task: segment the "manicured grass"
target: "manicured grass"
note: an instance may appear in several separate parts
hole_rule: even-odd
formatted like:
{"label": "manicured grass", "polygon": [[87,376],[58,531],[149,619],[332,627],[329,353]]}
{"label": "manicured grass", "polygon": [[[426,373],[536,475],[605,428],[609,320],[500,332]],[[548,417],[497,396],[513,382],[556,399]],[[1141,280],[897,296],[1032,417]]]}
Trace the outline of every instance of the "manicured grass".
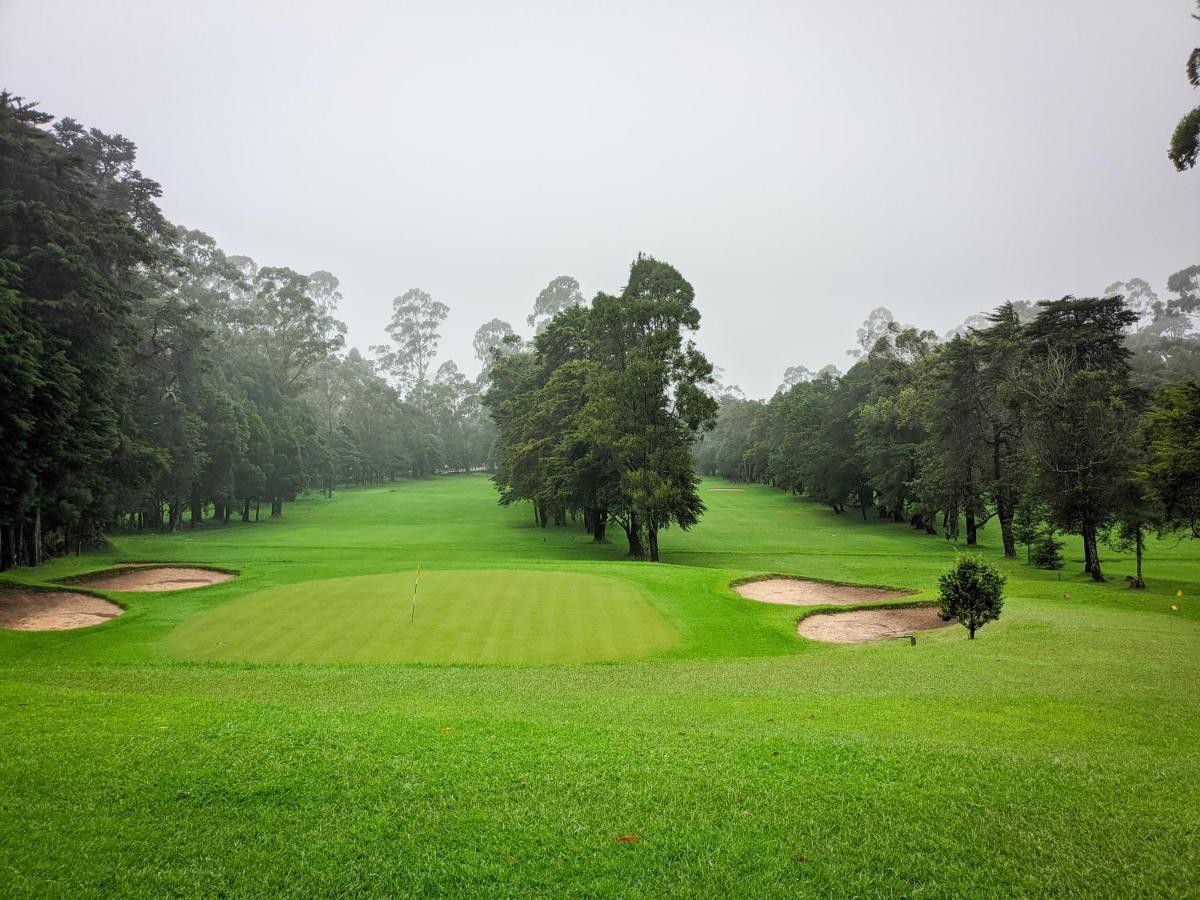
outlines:
{"label": "manicured grass", "polygon": [[415,573],[337,578],[282,586],[242,596],[184,621],[171,635],[167,646],[183,659],[271,662],[419,662],[515,664],[574,663],[644,656],[671,645],[676,634],[631,581],[574,573],[507,570],[429,571],[422,578],[413,604]]}
{"label": "manicured grass", "polygon": [[[918,642],[832,647],[798,639],[793,628],[803,610],[752,603],[727,590],[730,580],[769,571],[911,588],[927,600],[958,547],[899,525],[834,513],[761,486],[734,493],[704,491],[711,511],[692,533],[667,532],[662,566],[624,562],[620,540],[596,547],[579,528],[538,530],[526,508],[500,509],[486,478],[460,476],[313,498],[288,506],[284,521],[114,539],[113,551],[13,575],[36,583],[128,559],[205,563],[240,570],[237,581],[185,592],[116,595],[129,612],[97,628],[50,634],[0,633],[0,883],[10,896],[367,894],[493,896],[1197,895],[1200,884],[1200,554],[1193,542],[1155,544],[1147,561],[1148,592],[1123,587],[1133,562],[1106,556],[1112,582],[1094,586],[1079,576],[1079,547],[1061,577],[1011,562],[1004,615],[970,643],[960,627],[922,635]],[[423,568],[416,629],[404,630],[415,564]],[[980,552],[997,558],[996,535],[986,528]]]}

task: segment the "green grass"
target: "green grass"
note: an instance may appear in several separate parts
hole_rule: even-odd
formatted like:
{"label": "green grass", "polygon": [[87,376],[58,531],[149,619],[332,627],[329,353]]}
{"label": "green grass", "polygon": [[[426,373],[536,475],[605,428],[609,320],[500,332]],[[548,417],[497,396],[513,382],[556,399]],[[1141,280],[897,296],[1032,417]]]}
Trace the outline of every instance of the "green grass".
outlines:
{"label": "green grass", "polygon": [[[1123,587],[1132,561],[1108,556],[1109,585],[1082,579],[1078,546],[1061,577],[1011,562],[1005,613],[970,643],[961,627],[922,634],[917,644],[819,645],[794,635],[799,609],[746,602],[727,589],[730,581],[770,571],[912,588],[928,600],[958,547],[897,524],[841,515],[763,487],[703,494],[711,510],[692,533],[667,532],[662,566],[624,562],[620,541],[596,547],[578,528],[538,530],[527,508],[500,509],[485,478],[460,476],[308,499],[289,506],[282,521],[115,539],[112,551],[11,575],[37,584],[125,560],[189,561],[239,570],[229,584],[165,594],[115,594],[129,612],[97,628],[46,634],[0,632],[0,892],[7,896],[217,895],[706,896],[1200,895],[1200,548],[1190,542],[1156,544],[1147,561],[1148,592]],[[411,575],[419,562],[423,571],[415,625],[408,625]],[[995,559],[997,535],[987,527],[980,552]]]}
{"label": "green grass", "polygon": [[445,662],[508,664],[574,663],[645,656],[672,644],[676,633],[633,582],[577,573],[504,570],[428,571],[421,582],[419,619],[413,599],[414,574],[358,576],[286,585],[242,596],[189,619],[176,628],[166,644],[182,659],[272,662]]}

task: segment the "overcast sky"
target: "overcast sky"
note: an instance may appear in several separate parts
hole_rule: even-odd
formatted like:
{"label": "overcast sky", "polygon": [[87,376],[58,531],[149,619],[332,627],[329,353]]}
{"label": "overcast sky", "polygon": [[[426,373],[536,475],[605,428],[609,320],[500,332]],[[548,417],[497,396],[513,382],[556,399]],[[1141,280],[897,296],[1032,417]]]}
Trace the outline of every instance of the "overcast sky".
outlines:
{"label": "overcast sky", "polygon": [[1191,0],[809,0],[711,3],[175,2],[0,0],[0,86],[139,144],[142,171],[164,184],[163,209],[171,220],[211,233],[227,251],[306,272],[327,268],[341,279],[352,344],[379,343],[393,297],[417,285],[451,307],[442,350],[474,374],[470,335],[493,315],[521,327],[538,290],[556,274],[576,276],[587,295],[619,289],[638,250],[674,263],[694,285],[703,319],[699,344],[751,395],[770,395],[788,365],[845,365],[856,327],[875,305],[938,333],[1003,301],[1101,292],[1110,282],[1140,275],[1162,292],[1167,274],[1200,261],[1200,172],[1175,174],[1164,153],[1176,120],[1200,100],[1184,79],[1184,59],[1200,37]]}

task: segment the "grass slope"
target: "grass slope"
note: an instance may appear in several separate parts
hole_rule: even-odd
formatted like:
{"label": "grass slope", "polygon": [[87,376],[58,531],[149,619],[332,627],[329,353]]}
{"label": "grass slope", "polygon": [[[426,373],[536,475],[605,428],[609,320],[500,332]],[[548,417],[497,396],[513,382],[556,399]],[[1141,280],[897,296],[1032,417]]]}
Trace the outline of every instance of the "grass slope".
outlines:
{"label": "grass slope", "polygon": [[[1010,563],[1006,612],[969,644],[961,628],[923,635],[915,649],[899,643],[827,647],[795,637],[796,609],[741,601],[726,588],[730,580],[769,571],[914,588],[928,599],[957,548],[895,524],[844,516],[765,488],[703,494],[711,510],[695,531],[665,535],[665,566],[622,562],[620,543],[596,547],[578,530],[535,529],[526,509],[498,509],[486,479],[464,476],[293,503],[282,522],[117,539],[110,555],[66,560],[15,577],[42,582],[120,560],[189,561],[238,569],[238,581],[188,592],[114,595],[130,609],[120,620],[77,632],[0,635],[0,871],[6,895],[218,894],[665,895],[1197,895],[1200,885],[1200,555],[1191,543],[1152,547],[1145,594],[1121,586],[1131,561],[1107,559],[1112,584],[1094,586],[1078,576],[1078,547],[1063,578]],[[391,612],[418,561],[424,570],[418,618],[430,631],[405,633]],[[475,615],[481,591],[506,622],[527,624],[487,646]],[[325,664],[346,658],[501,661],[511,665]],[[548,663],[645,654],[651,658],[588,666]],[[558,624],[529,631],[536,613],[563,614]],[[603,608],[585,615],[557,586]],[[998,556],[990,527],[981,551]]]}

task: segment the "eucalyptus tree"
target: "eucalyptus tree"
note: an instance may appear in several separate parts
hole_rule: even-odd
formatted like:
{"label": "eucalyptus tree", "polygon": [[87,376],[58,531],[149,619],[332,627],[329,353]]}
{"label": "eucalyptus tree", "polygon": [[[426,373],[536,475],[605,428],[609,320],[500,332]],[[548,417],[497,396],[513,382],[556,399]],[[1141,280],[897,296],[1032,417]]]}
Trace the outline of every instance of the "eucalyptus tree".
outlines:
{"label": "eucalyptus tree", "polygon": [[534,301],[533,311],[527,318],[527,324],[537,332],[541,331],[549,321],[561,312],[575,306],[585,305],[585,298],[576,279],[566,275],[560,275],[551,280],[539,293]]}
{"label": "eucalyptus tree", "polygon": [[430,367],[436,357],[440,338],[440,326],[449,314],[448,306],[435,300],[426,292],[418,288],[412,288],[394,299],[392,316],[386,330],[391,340],[391,346],[378,346],[371,348],[379,354],[378,365],[394,377],[403,394],[419,405],[424,403]]}
{"label": "eucalyptus tree", "polygon": [[493,318],[479,326],[473,337],[472,345],[476,359],[482,364],[485,372],[496,352],[504,354],[514,352],[520,348],[520,340],[509,323],[498,318]]}

